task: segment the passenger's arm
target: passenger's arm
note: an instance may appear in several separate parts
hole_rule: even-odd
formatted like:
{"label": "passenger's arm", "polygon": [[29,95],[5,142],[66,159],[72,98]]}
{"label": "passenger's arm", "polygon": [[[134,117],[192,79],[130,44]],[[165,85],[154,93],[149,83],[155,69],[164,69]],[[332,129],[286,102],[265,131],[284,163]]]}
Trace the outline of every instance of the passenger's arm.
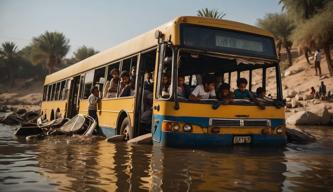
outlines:
{"label": "passenger's arm", "polygon": [[195,101],[199,101],[201,98],[199,94],[200,90],[200,88],[198,85],[192,92],[189,97],[190,100]]}

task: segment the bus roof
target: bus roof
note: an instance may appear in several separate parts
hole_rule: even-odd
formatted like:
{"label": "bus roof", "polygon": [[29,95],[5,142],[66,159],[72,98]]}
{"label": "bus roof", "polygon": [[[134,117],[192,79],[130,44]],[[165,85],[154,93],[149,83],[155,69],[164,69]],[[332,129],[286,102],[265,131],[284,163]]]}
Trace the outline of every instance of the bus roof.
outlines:
{"label": "bus roof", "polygon": [[112,48],[108,49],[90,57],[72,65],[61,70],[46,76],[45,80],[45,84],[51,84],[58,81],[77,75],[108,63],[116,61],[123,58],[137,53],[144,50],[157,46],[157,40],[155,39],[155,35],[156,29],[160,31],[165,35],[166,39],[170,38],[171,42],[175,45],[179,45],[180,41],[178,33],[179,30],[177,26],[182,23],[224,28],[233,30],[240,31],[273,37],[273,35],[269,32],[260,28],[246,24],[233,21],[225,20],[220,20],[209,18],[193,16],[182,16],[174,19],[167,23],[138,36],[134,38],[124,42]]}

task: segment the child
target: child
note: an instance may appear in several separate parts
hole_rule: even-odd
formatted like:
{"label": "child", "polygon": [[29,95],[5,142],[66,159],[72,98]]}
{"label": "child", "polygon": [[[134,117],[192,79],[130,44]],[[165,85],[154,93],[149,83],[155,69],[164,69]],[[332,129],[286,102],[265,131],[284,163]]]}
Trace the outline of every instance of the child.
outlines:
{"label": "child", "polygon": [[246,89],[247,83],[248,83],[246,79],[244,78],[239,78],[237,81],[237,85],[238,89],[235,90],[234,94],[236,99],[252,99],[253,97],[250,92],[250,91]]}
{"label": "child", "polygon": [[215,87],[215,80],[212,78],[203,78],[203,83],[197,86],[193,91],[189,97],[190,100],[194,101],[198,101],[204,99],[209,99],[216,98]]}
{"label": "child", "polygon": [[230,85],[226,83],[223,83],[219,88],[217,94],[218,99],[223,101],[226,105],[227,104],[233,101],[233,95],[230,90]]}
{"label": "child", "polygon": [[120,92],[119,96],[122,97],[132,96],[131,95],[131,88],[130,75],[127,71],[123,71],[121,74],[120,88]]}
{"label": "child", "polygon": [[260,87],[259,86],[256,90],[256,97],[259,98],[264,99],[266,96],[266,90],[264,88]]}
{"label": "child", "polygon": [[110,80],[110,85],[108,89],[108,97],[116,97],[117,93],[118,84],[120,79],[119,76],[119,70],[115,68],[113,69],[112,69],[110,73],[112,77],[111,82]]}

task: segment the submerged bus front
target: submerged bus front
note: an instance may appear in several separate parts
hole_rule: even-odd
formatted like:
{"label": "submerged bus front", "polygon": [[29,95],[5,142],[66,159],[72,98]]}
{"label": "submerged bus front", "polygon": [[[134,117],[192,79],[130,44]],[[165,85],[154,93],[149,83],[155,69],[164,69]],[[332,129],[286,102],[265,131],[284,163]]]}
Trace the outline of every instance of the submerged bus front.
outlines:
{"label": "submerged bus front", "polygon": [[[152,132],[154,143],[176,147],[199,147],[224,146],[240,144],[259,145],[282,145],[286,143],[284,103],[283,103],[280,72],[274,41],[272,36],[245,31],[249,29],[248,25],[243,26],[246,30],[236,30],[216,24],[216,26],[205,26],[203,20],[200,25],[188,22],[179,24],[180,45],[160,45],[161,54],[172,59],[160,59],[157,74],[157,87],[153,107]],[[178,81],[179,77],[183,78],[188,89],[192,91],[201,84],[204,76],[213,77],[216,81],[216,91],[221,83],[229,83],[232,91],[238,88],[236,82],[238,78],[245,78],[248,82],[247,88],[254,98],[250,99],[233,99],[228,103],[220,99],[212,99],[193,101],[183,94]],[[164,76],[170,77],[169,93],[167,97],[163,96]],[[255,90],[259,88],[266,90],[267,94],[264,98],[256,98]],[[236,24],[241,29],[243,24]],[[170,72],[168,76],[164,74]],[[171,60],[173,62],[165,62]]]}

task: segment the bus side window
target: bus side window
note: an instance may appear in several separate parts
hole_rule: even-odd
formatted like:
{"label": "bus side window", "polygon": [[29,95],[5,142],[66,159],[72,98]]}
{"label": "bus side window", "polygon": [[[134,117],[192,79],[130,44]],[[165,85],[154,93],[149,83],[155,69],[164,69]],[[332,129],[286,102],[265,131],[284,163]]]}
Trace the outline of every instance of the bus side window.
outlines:
{"label": "bus side window", "polygon": [[116,97],[117,96],[118,86],[120,76],[119,72],[120,62],[118,62],[116,63],[110,64],[108,67],[107,73],[107,77],[105,83],[103,87],[103,97],[112,98]]}
{"label": "bus side window", "polygon": [[[135,93],[136,80],[137,62],[137,56],[135,56],[124,60],[122,66],[121,74],[126,71],[128,74],[129,72],[129,84],[126,83],[128,82],[124,82],[124,78],[128,78],[125,76],[123,79],[121,76],[120,92],[120,96],[133,96]],[[126,91],[126,89],[130,89],[130,92],[128,91]],[[129,92],[129,93],[125,93],[125,92]],[[129,87],[129,88],[126,87],[130,86]]]}
{"label": "bus side window", "polygon": [[63,100],[64,98],[63,97],[63,93],[65,86],[65,81],[62,81],[60,84],[59,96],[59,100]]}
{"label": "bus side window", "polygon": [[59,99],[60,87],[60,83],[59,81],[56,85],[55,93],[54,96],[54,100],[58,100]]}
{"label": "bus side window", "polygon": [[160,60],[159,66],[157,88],[157,98],[169,98],[171,97],[172,87],[172,81],[171,77],[172,67],[172,51],[171,49],[167,47],[165,51],[165,55],[162,62]]}
{"label": "bus side window", "polygon": [[43,101],[46,101],[47,95],[47,90],[48,86],[44,86],[43,91]]}
{"label": "bus side window", "polygon": [[55,88],[56,85],[55,84],[52,84],[51,88],[52,87],[51,91],[50,100],[53,101],[54,100]]}
{"label": "bus side window", "polygon": [[51,91],[52,88],[51,85],[46,86],[48,87],[47,92],[46,100],[49,101],[50,101]]}
{"label": "bus side window", "polygon": [[91,88],[92,88],[94,77],[94,70],[90,70],[92,71],[88,71],[85,76],[84,87],[84,92],[83,99],[87,99],[89,97]]}
{"label": "bus side window", "polygon": [[65,84],[64,87],[62,94],[62,99],[64,100],[68,98],[68,95],[70,87],[70,80],[66,80],[64,84]]}
{"label": "bus side window", "polygon": [[100,97],[104,96],[103,95],[102,93],[104,84],[105,83],[106,71],[106,67],[101,67],[103,68],[96,69],[95,71],[93,83],[94,86],[97,86],[100,93]]}

